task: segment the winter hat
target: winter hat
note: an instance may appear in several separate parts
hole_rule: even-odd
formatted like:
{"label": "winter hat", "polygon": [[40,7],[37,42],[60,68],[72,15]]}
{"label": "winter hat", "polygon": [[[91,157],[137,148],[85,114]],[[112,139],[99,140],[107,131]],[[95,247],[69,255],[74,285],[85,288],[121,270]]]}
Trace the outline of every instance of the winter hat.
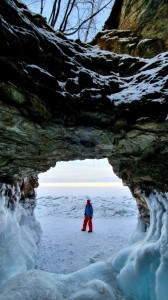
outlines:
{"label": "winter hat", "polygon": [[87,201],[87,205],[89,205],[91,201],[89,198]]}

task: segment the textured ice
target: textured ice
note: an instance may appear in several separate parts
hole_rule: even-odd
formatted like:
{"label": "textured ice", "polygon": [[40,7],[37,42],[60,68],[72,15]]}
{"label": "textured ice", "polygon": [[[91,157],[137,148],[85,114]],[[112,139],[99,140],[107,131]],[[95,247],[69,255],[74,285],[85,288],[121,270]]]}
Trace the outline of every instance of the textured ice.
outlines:
{"label": "textured ice", "polygon": [[[168,288],[168,240],[167,236],[168,226],[168,194],[153,192],[148,197],[143,195],[146,199],[150,210],[151,220],[149,227],[146,229],[140,219],[132,236],[132,243],[111,258],[96,262],[96,257],[90,257],[90,265],[84,268],[70,274],[64,275],[37,270],[25,271],[29,268],[33,268],[33,262],[37,248],[36,244],[39,237],[39,226],[36,222],[33,215],[28,215],[27,211],[18,204],[10,210],[6,209],[4,198],[2,195],[0,208],[1,220],[1,230],[0,234],[1,242],[1,277],[6,283],[0,287],[0,300],[29,300],[35,299],[44,300],[48,299],[53,300],[57,299],[82,300],[86,299],[95,300],[101,299],[118,300],[167,300]],[[52,198],[45,199],[47,206]],[[68,198],[65,198],[69,207]],[[76,210],[73,208],[70,214]]]}
{"label": "textured ice", "polygon": [[[15,204],[9,209],[7,208],[6,203],[7,197],[5,193],[7,187],[8,186],[4,184],[2,188],[3,189],[2,196],[0,199],[0,284],[5,282],[12,277],[18,274],[34,267],[35,267],[35,259],[37,252],[37,245],[40,238],[41,230],[40,224],[35,218],[31,210],[25,209],[23,207],[17,200]],[[13,187],[15,195],[19,200],[19,186],[17,189]]]}
{"label": "textured ice", "polygon": [[[135,297],[132,299],[145,300],[167,300],[168,290],[168,237],[167,239],[168,231],[168,194],[152,192],[146,200],[150,209],[151,221],[149,227],[145,235],[143,226],[138,226],[138,232],[134,234],[134,243],[129,247],[121,251],[120,254],[113,258],[112,264],[116,271],[119,273],[117,277],[119,286],[125,295]],[[137,236],[137,242],[135,241]]]}

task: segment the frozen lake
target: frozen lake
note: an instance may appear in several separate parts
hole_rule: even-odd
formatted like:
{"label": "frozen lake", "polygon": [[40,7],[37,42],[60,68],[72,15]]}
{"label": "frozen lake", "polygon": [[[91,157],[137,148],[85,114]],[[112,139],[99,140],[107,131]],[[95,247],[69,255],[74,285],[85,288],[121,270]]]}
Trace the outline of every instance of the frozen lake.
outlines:
{"label": "frozen lake", "polygon": [[[131,234],[136,227],[137,219],[137,210],[135,201],[132,196],[127,187],[100,187],[72,187],[61,187],[57,188],[39,187],[37,190],[37,205],[35,214],[42,227],[43,233],[41,243],[39,247],[37,260],[36,264],[38,269],[65,274],[78,270],[90,264],[110,257],[128,244]],[[93,224],[93,233],[81,232],[85,205],[87,197],[91,198],[94,211]]]}

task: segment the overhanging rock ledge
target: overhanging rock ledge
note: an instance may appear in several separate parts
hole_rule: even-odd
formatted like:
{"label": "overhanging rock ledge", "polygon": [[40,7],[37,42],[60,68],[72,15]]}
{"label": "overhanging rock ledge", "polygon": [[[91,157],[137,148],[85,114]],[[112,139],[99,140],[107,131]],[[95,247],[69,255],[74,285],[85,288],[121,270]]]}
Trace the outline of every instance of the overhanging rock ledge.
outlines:
{"label": "overhanging rock ledge", "polygon": [[150,60],[102,51],[95,47],[69,40],[63,36],[50,31],[44,22],[36,22],[36,16],[29,12],[25,6],[16,0],[1,0],[0,15],[0,33],[1,37],[0,52],[0,131],[1,138],[0,149],[0,181],[7,183],[21,182],[25,177],[34,176],[48,169],[58,161],[65,161],[79,159],[107,157],[115,172],[131,190],[137,198],[138,191],[149,193],[154,190],[162,192],[168,191],[168,88],[168,52],[162,53]]}

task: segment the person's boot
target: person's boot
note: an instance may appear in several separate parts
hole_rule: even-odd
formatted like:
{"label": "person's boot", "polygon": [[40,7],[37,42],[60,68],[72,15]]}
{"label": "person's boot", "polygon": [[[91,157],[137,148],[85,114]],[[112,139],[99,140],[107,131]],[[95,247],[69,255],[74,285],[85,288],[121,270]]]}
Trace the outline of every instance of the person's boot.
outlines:
{"label": "person's boot", "polygon": [[81,231],[87,231],[85,229],[81,229]]}
{"label": "person's boot", "polygon": [[88,233],[92,232],[92,230],[89,230]]}

